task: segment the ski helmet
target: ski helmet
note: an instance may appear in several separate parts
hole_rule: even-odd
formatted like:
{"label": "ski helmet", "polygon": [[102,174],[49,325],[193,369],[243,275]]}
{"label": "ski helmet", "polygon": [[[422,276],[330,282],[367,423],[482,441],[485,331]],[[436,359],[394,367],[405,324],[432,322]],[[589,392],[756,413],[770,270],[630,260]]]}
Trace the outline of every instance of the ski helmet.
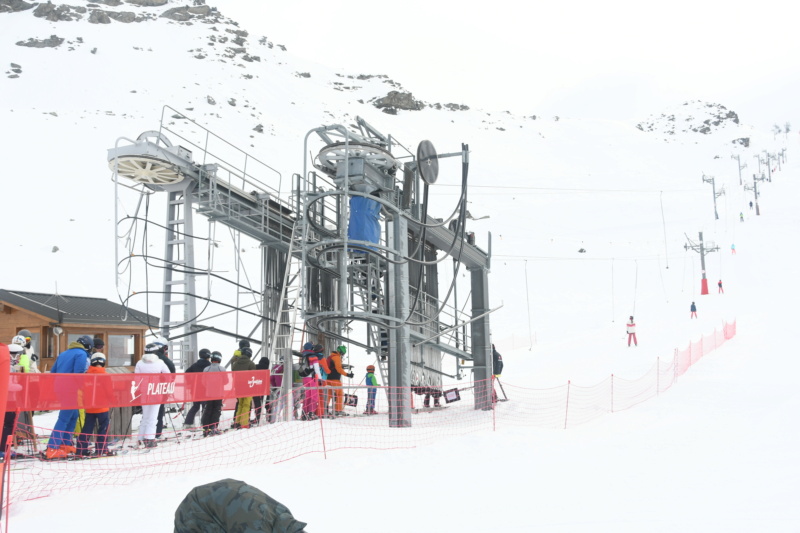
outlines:
{"label": "ski helmet", "polygon": [[309,342],[306,342],[303,347],[304,350],[313,350],[314,346],[313,343]]}
{"label": "ski helmet", "polygon": [[93,349],[94,345],[93,338],[87,335],[83,335],[78,338],[76,342],[80,344],[85,350],[90,351]]}
{"label": "ski helmet", "polygon": [[367,367],[367,371],[370,372],[374,372],[375,370],[375,366],[373,365],[368,365]]}
{"label": "ski helmet", "polygon": [[213,353],[212,351],[210,358],[212,362],[221,362],[222,358],[222,354],[218,351],[214,351]]}
{"label": "ski helmet", "polygon": [[243,347],[240,351],[242,357],[248,358],[248,359],[252,357],[252,352],[251,348],[247,347]]}
{"label": "ski helmet", "polygon": [[91,366],[106,366],[106,356],[102,353],[98,352],[93,354],[90,362]]}
{"label": "ski helmet", "polygon": [[25,337],[21,335],[17,335],[12,338],[12,344],[18,345],[24,347],[27,343],[27,341]]}
{"label": "ski helmet", "polygon": [[338,346],[335,351],[341,355],[345,355],[347,351],[347,350],[345,346]]}
{"label": "ski helmet", "polygon": [[199,357],[202,359],[209,359],[211,355],[211,351],[205,348],[199,351]]}

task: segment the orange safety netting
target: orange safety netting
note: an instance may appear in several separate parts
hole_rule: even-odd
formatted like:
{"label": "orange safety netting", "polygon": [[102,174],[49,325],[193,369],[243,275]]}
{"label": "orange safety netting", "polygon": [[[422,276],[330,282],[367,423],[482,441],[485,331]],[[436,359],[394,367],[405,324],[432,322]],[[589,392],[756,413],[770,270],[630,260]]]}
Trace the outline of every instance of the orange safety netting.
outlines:
{"label": "orange safety netting", "polygon": [[[109,448],[118,455],[81,460],[42,461],[36,458],[37,452],[45,449],[49,430],[33,425],[28,434],[37,436],[18,443],[14,450],[28,456],[5,460],[6,489],[5,505],[85,487],[126,485],[141,479],[230,467],[281,462],[309,454],[326,454],[343,449],[386,450],[417,447],[447,438],[506,427],[536,427],[562,429],[586,423],[606,414],[631,408],[669,389],[690,366],[735,335],[737,326],[734,322],[674,353],[668,360],[657,359],[653,367],[639,379],[627,380],[613,375],[597,384],[587,387],[569,383],[548,389],[532,389],[497,381],[461,383],[437,388],[401,388],[355,386],[331,387],[304,387],[299,384],[283,399],[280,390],[273,389],[260,410],[248,414],[253,421],[248,428],[234,429],[233,412],[223,411],[218,434],[206,437],[201,429],[184,429],[180,413],[166,413],[165,429],[155,448],[144,448],[137,442],[136,431],[139,415],[134,416],[125,435],[108,435]],[[398,419],[391,420],[390,396],[394,405],[404,404],[410,426],[398,431]],[[175,376],[174,401],[188,400],[185,374]],[[226,385],[238,395],[242,390],[235,373],[226,373],[231,380]],[[374,407],[367,404],[371,390],[375,388]],[[342,394],[341,411],[336,413],[338,394]],[[132,374],[124,377],[129,391]],[[179,393],[178,383],[182,383],[184,392]],[[202,393],[192,399],[208,397]],[[227,409],[234,407],[230,399]]]}

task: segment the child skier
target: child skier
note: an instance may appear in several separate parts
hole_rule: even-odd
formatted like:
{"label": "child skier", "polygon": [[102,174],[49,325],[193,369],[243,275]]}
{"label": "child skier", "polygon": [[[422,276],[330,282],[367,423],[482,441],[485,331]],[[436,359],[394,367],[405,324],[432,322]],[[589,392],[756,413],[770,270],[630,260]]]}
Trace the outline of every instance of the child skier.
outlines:
{"label": "child skier", "polygon": [[697,310],[695,302],[692,302],[691,306],[690,307],[690,319],[693,318],[698,318],[697,315]]}
{"label": "child skier", "polygon": [[[109,407],[92,408],[85,409],[85,421],[82,429],[77,441],[77,455],[86,456],[93,455],[88,448],[89,437],[92,433],[96,435],[94,456],[115,455],[113,452],[109,452],[107,445],[107,436],[109,425]],[[106,374],[105,364],[106,360],[104,353],[96,352],[91,357],[90,366],[86,374]],[[94,433],[95,423],[98,426],[97,433]]]}
{"label": "child skier", "polygon": [[378,383],[374,373],[375,369],[374,365],[368,365],[366,369],[367,373],[365,379],[366,384],[369,388],[367,389],[368,395],[366,407],[364,414],[370,415],[378,413],[375,410],[375,403]]}

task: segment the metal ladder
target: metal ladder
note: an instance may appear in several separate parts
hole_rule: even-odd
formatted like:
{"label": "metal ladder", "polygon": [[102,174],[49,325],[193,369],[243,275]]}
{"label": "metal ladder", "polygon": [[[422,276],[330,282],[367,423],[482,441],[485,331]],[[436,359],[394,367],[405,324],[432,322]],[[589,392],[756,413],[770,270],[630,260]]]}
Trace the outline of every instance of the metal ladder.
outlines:
{"label": "metal ladder", "polygon": [[288,251],[281,290],[278,318],[266,348],[265,355],[275,354],[274,363],[282,362],[283,368],[281,401],[276,404],[274,413],[270,418],[274,421],[282,409],[284,413],[284,420],[290,420],[293,409],[285,409],[285,402],[292,401],[292,369],[293,365],[292,352],[301,350],[300,341],[295,334],[298,329],[302,331],[304,322],[298,311],[301,305],[303,296],[302,291],[303,262],[301,253],[302,247],[303,223],[299,221],[294,224]]}

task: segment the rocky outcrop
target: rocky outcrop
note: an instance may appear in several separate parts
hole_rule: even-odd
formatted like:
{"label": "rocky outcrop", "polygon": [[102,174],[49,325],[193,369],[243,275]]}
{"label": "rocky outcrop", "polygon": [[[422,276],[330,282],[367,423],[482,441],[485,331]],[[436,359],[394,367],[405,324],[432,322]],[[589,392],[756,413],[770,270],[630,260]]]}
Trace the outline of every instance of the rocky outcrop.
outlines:
{"label": "rocky outcrop", "polygon": [[0,13],[5,12],[15,12],[27,10],[33,8],[35,4],[26,2],[23,0],[0,0]]}
{"label": "rocky outcrop", "polygon": [[60,45],[64,42],[64,38],[61,38],[55,35],[51,35],[48,39],[41,40],[30,38],[26,41],[19,41],[15,45],[28,47],[39,48],[56,47]]}
{"label": "rocky outcrop", "polygon": [[34,11],[34,17],[43,18],[51,22],[80,20],[83,14],[87,13],[87,8],[71,6],[64,4],[57,6],[49,2],[45,3],[39,4]]}
{"label": "rocky outcrop", "polygon": [[145,7],[157,7],[165,5],[168,3],[168,0],[126,0],[127,3],[134,5]]}
{"label": "rocky outcrop", "polygon": [[414,98],[412,93],[405,93],[397,91],[390,91],[385,97],[379,98],[373,101],[373,105],[377,108],[391,114],[396,114],[396,110],[420,110],[424,108],[424,104]]}

